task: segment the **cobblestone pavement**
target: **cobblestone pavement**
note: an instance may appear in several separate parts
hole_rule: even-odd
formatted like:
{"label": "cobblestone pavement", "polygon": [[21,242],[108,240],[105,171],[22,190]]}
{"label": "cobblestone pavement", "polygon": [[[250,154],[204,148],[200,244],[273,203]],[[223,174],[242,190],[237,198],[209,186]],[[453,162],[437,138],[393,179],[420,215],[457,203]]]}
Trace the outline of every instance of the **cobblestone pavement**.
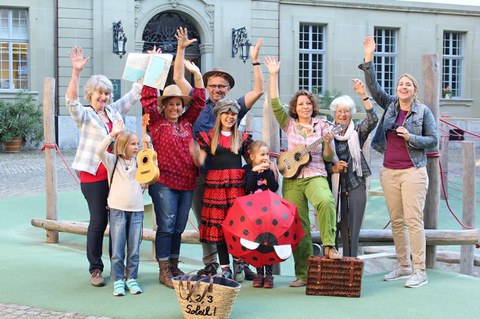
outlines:
{"label": "cobblestone pavement", "polygon": [[[31,194],[39,194],[45,192],[45,155],[40,151],[23,151],[20,153],[0,153],[0,198],[9,198]],[[67,319],[110,319],[106,317],[100,317],[69,312],[61,312],[13,304],[0,304],[0,318],[5,319]],[[56,155],[57,175],[57,179],[58,189],[64,191],[75,190],[79,190],[79,185],[67,168],[61,159],[59,155]],[[65,160],[70,166],[73,160],[74,151],[62,151]]]}

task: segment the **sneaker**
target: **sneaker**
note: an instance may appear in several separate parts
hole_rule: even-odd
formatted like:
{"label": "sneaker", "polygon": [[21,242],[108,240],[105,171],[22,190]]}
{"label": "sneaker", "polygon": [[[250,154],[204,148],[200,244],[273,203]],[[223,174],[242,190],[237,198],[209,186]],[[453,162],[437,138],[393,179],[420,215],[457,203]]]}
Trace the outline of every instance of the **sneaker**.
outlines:
{"label": "sneaker", "polygon": [[228,266],[224,267],[222,267],[222,277],[224,277],[228,279],[232,279],[233,276],[231,268]]}
{"label": "sneaker", "polygon": [[289,283],[289,286],[292,287],[301,287],[306,286],[306,282],[304,280],[300,279],[296,279],[296,280]]}
{"label": "sneaker", "polygon": [[245,278],[244,265],[242,261],[240,260],[234,260],[233,263],[233,279],[238,282],[243,282],[243,281]]}
{"label": "sneaker", "polygon": [[114,286],[113,295],[116,296],[125,296],[125,283],[123,279],[121,279],[114,282]]}
{"label": "sneaker", "polygon": [[415,269],[413,274],[409,277],[405,284],[405,287],[412,288],[417,288],[422,286],[428,283],[428,278],[425,270],[417,269]]}
{"label": "sneaker", "polygon": [[248,264],[244,263],[244,266],[245,280],[251,281],[255,279],[257,276],[257,274],[255,272],[250,269]]}
{"label": "sneaker", "polygon": [[384,276],[384,281],[392,281],[400,279],[404,279],[409,277],[412,275],[412,271],[410,267],[403,267],[397,264],[396,264],[393,270],[389,273]]}
{"label": "sneaker", "polygon": [[126,281],[126,286],[130,293],[136,295],[136,294],[140,294],[143,292],[137,281],[134,279],[132,278]]}
{"label": "sneaker", "polygon": [[252,286],[255,288],[259,288],[263,287],[264,283],[264,275],[256,275],[256,277],[253,281]]}
{"label": "sneaker", "polygon": [[101,287],[105,285],[105,281],[103,277],[102,276],[102,271],[98,269],[95,269],[91,274],[91,284],[96,287]]}
{"label": "sneaker", "polygon": [[274,277],[272,276],[265,276],[264,281],[263,288],[273,288],[274,286]]}
{"label": "sneaker", "polygon": [[206,265],[203,269],[200,269],[197,273],[198,276],[206,276],[211,275],[213,276],[217,274],[217,271],[219,267],[219,264],[215,262],[214,263],[210,263]]}

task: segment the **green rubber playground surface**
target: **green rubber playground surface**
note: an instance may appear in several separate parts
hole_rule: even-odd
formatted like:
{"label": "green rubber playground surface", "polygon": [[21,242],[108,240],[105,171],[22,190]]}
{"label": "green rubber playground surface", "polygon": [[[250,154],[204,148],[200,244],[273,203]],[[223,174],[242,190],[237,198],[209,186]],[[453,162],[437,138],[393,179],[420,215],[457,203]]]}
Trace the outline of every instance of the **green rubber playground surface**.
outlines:
{"label": "green rubber playground surface", "polygon": [[[0,289],[0,303],[10,303],[48,309],[115,318],[182,318],[181,310],[174,291],[158,284],[158,266],[151,258],[151,242],[143,241],[141,248],[141,260],[138,280],[144,291],[142,295],[128,295],[124,297],[113,297],[112,281],[108,279],[105,287],[95,288],[90,285],[87,260],[85,254],[85,236],[60,233],[58,244],[47,244],[44,230],[31,226],[31,218],[46,218],[45,195],[38,195],[0,199],[0,271],[3,276]],[[480,278],[467,276],[439,269],[428,269],[429,284],[417,289],[403,288],[404,281],[386,282],[382,280],[384,272],[363,275],[361,298],[348,298],[305,295],[305,288],[289,288],[288,284],[293,278],[293,262],[289,259],[281,265],[281,276],[275,276],[275,289],[260,289],[251,287],[251,282],[243,282],[230,318],[436,318],[480,318],[480,309],[477,300],[480,295]],[[88,211],[83,197],[79,191],[58,193],[58,220],[88,221]],[[365,218],[365,228],[382,228],[388,220],[382,197],[369,198]],[[183,244],[181,255],[181,269],[187,272],[195,271],[201,267],[201,250],[199,245]],[[441,211],[440,228],[460,229],[448,212]],[[105,276],[109,274],[109,260],[104,256]],[[151,216],[145,216],[145,227],[151,227]],[[104,251],[108,251],[106,239]]]}

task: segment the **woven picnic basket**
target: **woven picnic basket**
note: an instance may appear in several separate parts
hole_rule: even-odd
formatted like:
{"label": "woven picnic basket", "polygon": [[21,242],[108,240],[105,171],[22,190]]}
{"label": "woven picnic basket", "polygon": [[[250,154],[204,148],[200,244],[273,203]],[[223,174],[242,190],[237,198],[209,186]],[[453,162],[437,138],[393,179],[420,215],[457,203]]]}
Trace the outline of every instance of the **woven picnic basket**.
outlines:
{"label": "woven picnic basket", "polygon": [[310,256],[308,260],[308,270],[306,290],[306,295],[324,295],[331,296],[354,297],[360,297],[363,268],[363,261],[357,258],[351,257],[344,257],[340,260],[329,259],[325,257]]}
{"label": "woven picnic basket", "polygon": [[235,281],[223,277],[215,276],[208,276],[185,275],[174,277],[172,281],[182,312],[184,319],[206,318],[223,319],[229,318],[234,303],[241,287],[241,285]]}

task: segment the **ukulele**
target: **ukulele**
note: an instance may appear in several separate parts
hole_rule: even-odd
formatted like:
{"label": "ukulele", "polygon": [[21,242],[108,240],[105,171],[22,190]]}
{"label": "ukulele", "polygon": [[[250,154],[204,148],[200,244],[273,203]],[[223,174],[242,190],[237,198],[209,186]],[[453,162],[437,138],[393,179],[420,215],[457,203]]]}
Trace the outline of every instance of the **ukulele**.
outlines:
{"label": "ukulele", "polygon": [[[310,152],[321,143],[324,141],[323,136],[308,146],[304,146],[300,145],[295,150],[291,151],[284,152],[280,154],[277,160],[277,166],[281,174],[286,178],[292,178],[296,177],[299,173],[302,167],[308,164],[311,160],[311,156]],[[344,130],[344,125],[340,124],[335,126],[329,131],[336,134]]]}
{"label": "ukulele", "polygon": [[[142,144],[142,149],[137,155],[137,163],[138,167],[136,173],[136,181],[141,184],[151,185],[157,181],[160,175],[159,169],[157,165],[157,153],[152,149],[150,149],[148,143],[144,140]],[[146,128],[148,124],[149,120],[149,114],[144,114],[142,120],[142,138],[146,133]]]}

